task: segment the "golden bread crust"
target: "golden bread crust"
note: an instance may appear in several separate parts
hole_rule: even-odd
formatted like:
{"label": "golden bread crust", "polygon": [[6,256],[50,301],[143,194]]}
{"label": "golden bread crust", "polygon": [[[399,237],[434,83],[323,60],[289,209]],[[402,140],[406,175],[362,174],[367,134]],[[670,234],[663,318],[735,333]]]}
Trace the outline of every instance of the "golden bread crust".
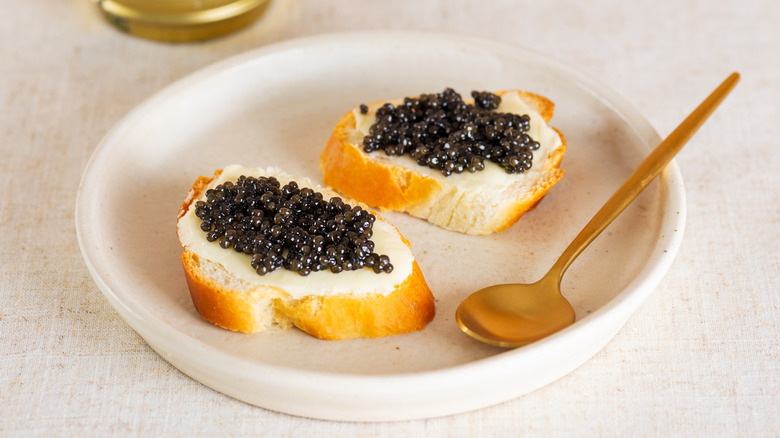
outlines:
{"label": "golden bread crust", "polygon": [[310,295],[298,300],[284,300],[278,299],[274,301],[276,308],[290,318],[295,326],[319,338],[332,340],[361,337],[379,337],[421,330],[436,315],[433,296],[424,279],[418,264],[413,262],[413,273],[389,295],[374,294],[358,297],[351,295]]}
{"label": "golden bread crust", "polygon": [[[559,167],[566,149],[566,143],[562,134],[556,129],[562,143],[543,164],[538,180],[534,182],[530,190],[511,194],[511,198],[500,202],[493,211],[482,211],[472,203],[467,203],[463,209],[465,213],[459,215],[449,214],[441,215],[435,210],[437,206],[448,205],[464,206],[462,201],[445,199],[449,197],[461,196],[464,191],[418,172],[414,169],[379,161],[362,151],[361,136],[357,131],[355,115],[351,110],[340,119],[320,156],[320,166],[325,184],[347,196],[377,208],[405,212],[412,214],[444,228],[469,234],[488,234],[506,229],[512,225],[527,211],[534,207],[564,173]],[[553,102],[542,96],[521,90],[496,91],[497,96],[514,91],[546,121],[551,119],[554,109]],[[475,199],[479,197],[472,193],[470,197]]]}
{"label": "golden bread crust", "polygon": [[246,291],[237,291],[227,288],[208,276],[200,267],[201,261],[195,253],[185,250],[181,257],[184,269],[185,276],[192,300],[195,308],[203,318],[221,327],[236,331],[247,333],[253,333],[261,330],[263,326],[261,322],[263,318],[257,314],[258,310],[255,305],[258,300],[257,294],[253,294]]}
{"label": "golden bread crust", "polygon": [[430,198],[441,190],[441,185],[435,180],[401,167],[391,167],[372,159],[357,146],[349,141],[356,122],[353,112],[349,112],[340,121],[321,155],[320,160],[325,184],[352,198],[369,205],[385,209],[403,211],[406,206],[415,204]]}

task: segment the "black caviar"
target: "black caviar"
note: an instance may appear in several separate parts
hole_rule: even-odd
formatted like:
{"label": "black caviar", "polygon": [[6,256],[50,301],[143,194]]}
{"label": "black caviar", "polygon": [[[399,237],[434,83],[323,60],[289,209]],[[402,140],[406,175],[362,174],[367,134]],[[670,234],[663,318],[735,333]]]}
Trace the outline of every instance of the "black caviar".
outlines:
{"label": "black caviar", "polygon": [[206,201],[195,202],[195,213],[201,220],[201,228],[205,233],[208,241],[218,241],[221,247],[253,256],[250,264],[261,276],[280,268],[291,270],[305,276],[314,271],[329,270],[334,273],[371,267],[376,273],[392,272],[393,268],[388,256],[375,253],[372,238],[375,216],[362,208],[344,203],[338,196],[325,200],[323,195],[309,188],[299,188],[296,182],[292,181],[283,186],[275,177],[249,177],[241,175],[235,183],[226,182],[206,191]]}
{"label": "black caviar", "polygon": [[[473,91],[474,104],[466,104],[458,93],[448,87],[440,94],[424,94],[415,98],[405,98],[402,104],[395,106],[388,103],[377,109],[375,122],[363,142],[363,150],[368,153],[383,149],[387,155],[409,155],[420,165],[438,170],[445,176],[466,171],[477,172],[484,169],[486,160],[492,161],[509,173],[522,173],[532,167],[533,152],[541,145],[527,134],[530,127],[530,116],[496,112],[502,98],[492,93]],[[365,114],[369,108],[361,104],[360,111]]]}

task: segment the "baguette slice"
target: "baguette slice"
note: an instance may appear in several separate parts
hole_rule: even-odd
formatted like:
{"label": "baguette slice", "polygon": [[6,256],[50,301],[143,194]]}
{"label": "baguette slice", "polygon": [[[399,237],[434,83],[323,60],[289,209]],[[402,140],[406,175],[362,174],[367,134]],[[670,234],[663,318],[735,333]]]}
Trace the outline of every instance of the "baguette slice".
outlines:
{"label": "baguette slice", "polygon": [[564,172],[559,167],[567,146],[561,133],[547,124],[553,114],[554,104],[549,99],[526,91],[512,90],[494,92],[503,98],[498,112],[514,112],[531,116],[531,136],[543,145],[534,154],[533,168],[523,173],[509,175],[494,163],[486,163],[486,170],[472,174],[466,172],[445,177],[438,171],[419,165],[407,155],[400,157],[388,156],[382,151],[367,153],[362,150],[363,140],[375,118],[375,110],[387,102],[381,101],[368,105],[370,111],[364,117],[357,108],[342,116],[319,159],[325,184],[347,196],[376,208],[406,212],[446,229],[474,235],[484,235],[503,230],[511,226],[527,211],[532,208],[562,176]]}
{"label": "baguette slice", "polygon": [[[205,191],[224,180],[235,181],[239,175],[254,176],[274,176],[283,184],[294,179],[277,169],[248,169],[238,166],[230,166],[215,172],[214,177],[199,177],[190,190],[178,213],[177,232],[184,251],[181,257],[187,282],[195,308],[203,318],[221,327],[247,333],[261,332],[270,329],[287,329],[293,325],[318,338],[331,340],[362,337],[379,337],[421,330],[434,318],[434,299],[418,265],[412,255],[409,242],[390,224],[378,215],[374,228],[375,252],[389,254],[395,267],[392,273],[377,274],[367,268],[359,271],[346,271],[336,274],[326,271],[313,272],[307,277],[280,268],[264,276],[256,275],[249,264],[249,256],[219,247],[218,242],[208,242],[199,227],[199,219],[194,214],[194,203],[205,197]],[[306,179],[295,179],[301,187],[309,187],[329,198],[336,195],[333,191],[316,186]]]}

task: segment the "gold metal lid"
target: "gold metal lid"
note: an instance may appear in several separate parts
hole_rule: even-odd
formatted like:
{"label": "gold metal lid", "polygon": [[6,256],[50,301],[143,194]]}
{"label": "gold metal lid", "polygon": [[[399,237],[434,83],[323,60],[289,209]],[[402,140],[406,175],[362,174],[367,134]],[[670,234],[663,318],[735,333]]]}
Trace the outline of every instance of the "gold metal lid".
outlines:
{"label": "gold metal lid", "polygon": [[121,30],[138,37],[167,42],[182,42],[202,40],[220,36],[240,29],[250,24],[264,12],[270,0],[97,0],[97,5],[112,24]]}

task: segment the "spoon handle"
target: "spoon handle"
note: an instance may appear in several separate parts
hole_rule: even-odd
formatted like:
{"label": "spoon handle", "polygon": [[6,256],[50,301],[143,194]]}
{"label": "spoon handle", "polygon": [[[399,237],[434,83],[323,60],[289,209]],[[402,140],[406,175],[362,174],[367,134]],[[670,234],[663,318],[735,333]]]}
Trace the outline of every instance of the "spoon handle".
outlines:
{"label": "spoon handle", "polygon": [[557,275],[559,283],[563,274],[573,261],[651,182],[665,167],[689,140],[730,92],[739,80],[740,76],[737,72],[733,73],[716,89],[664,140],[651,152],[633,173],[594,216],[567,248],[552,267],[548,275]]}

